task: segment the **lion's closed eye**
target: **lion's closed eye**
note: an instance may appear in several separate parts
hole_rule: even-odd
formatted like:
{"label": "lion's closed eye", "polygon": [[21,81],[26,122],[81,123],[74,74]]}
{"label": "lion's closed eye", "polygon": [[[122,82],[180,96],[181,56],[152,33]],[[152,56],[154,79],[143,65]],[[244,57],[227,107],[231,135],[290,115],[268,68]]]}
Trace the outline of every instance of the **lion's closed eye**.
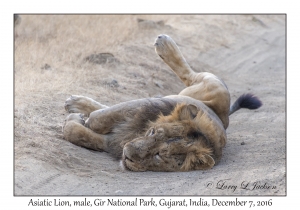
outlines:
{"label": "lion's closed eye", "polygon": [[182,139],[181,137],[174,137],[167,140],[167,142],[168,144],[174,142],[178,141]]}
{"label": "lion's closed eye", "polygon": [[156,129],[152,128],[146,132],[145,136],[153,136],[155,134],[155,130]]}
{"label": "lion's closed eye", "polygon": [[162,160],[158,152],[155,156],[156,159],[158,160]]}

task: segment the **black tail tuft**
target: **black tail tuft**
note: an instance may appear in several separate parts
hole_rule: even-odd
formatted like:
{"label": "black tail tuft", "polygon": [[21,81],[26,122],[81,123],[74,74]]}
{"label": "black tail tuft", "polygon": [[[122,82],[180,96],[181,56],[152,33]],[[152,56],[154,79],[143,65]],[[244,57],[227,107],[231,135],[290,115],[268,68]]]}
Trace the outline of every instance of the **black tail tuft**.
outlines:
{"label": "black tail tuft", "polygon": [[240,106],[240,108],[256,109],[262,106],[262,102],[255,96],[252,94],[244,94],[237,99],[237,100]]}
{"label": "black tail tuft", "polygon": [[242,108],[252,109],[256,109],[262,106],[262,102],[255,96],[252,94],[243,94],[238,98],[230,108],[230,112],[229,115],[230,115],[236,111]]}

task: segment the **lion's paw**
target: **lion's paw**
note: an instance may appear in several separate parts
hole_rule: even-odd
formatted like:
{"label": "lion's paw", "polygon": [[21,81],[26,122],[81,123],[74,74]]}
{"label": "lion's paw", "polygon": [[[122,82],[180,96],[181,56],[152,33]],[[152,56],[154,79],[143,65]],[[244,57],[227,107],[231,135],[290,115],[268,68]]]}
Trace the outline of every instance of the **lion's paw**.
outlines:
{"label": "lion's paw", "polygon": [[66,111],[68,111],[70,113],[80,113],[80,108],[79,106],[81,97],[80,96],[72,95],[72,96],[68,98],[65,102],[64,106]]}
{"label": "lion's paw", "polygon": [[66,119],[65,118],[65,122],[72,121],[74,121],[78,123],[83,125],[85,124],[84,115],[80,113],[73,113],[69,115],[68,115]]}
{"label": "lion's paw", "polygon": [[72,121],[80,124],[83,125],[85,124],[84,115],[80,113],[73,113],[69,115],[68,115],[65,120],[64,125],[62,127],[63,132],[64,130],[64,129],[68,122]]}
{"label": "lion's paw", "polygon": [[108,108],[108,106],[106,106],[90,98],[82,96],[72,95],[71,97],[67,99],[64,106],[65,106],[66,111],[67,111],[70,113],[81,113],[88,117],[90,113],[96,110],[101,109]]}

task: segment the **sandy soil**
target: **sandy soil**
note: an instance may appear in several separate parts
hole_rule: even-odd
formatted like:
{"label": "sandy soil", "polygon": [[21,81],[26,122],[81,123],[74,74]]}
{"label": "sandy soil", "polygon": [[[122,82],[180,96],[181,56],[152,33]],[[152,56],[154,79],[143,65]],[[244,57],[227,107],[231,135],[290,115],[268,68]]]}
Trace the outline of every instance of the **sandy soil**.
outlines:
{"label": "sandy soil", "polygon": [[[285,48],[286,40],[284,15],[255,16],[251,15],[184,15],[156,16],[152,15],[96,16],[37,16],[21,15],[22,21],[15,28],[15,123],[14,154],[14,195],[191,195],[286,195],[286,101]],[[63,139],[61,127],[67,114],[64,108],[64,101],[72,94],[87,96],[108,105],[139,98],[175,94],[184,88],[183,84],[154,52],[153,42],[156,36],[163,33],[170,35],[178,44],[187,60],[195,71],[209,71],[223,79],[230,90],[232,101],[243,93],[252,92],[263,101],[263,107],[255,111],[241,110],[230,117],[230,125],[227,131],[228,140],[221,163],[209,171],[198,171],[169,173],[157,172],[136,172],[124,171],[119,167],[119,162],[106,153],[97,152],[78,147]],[[106,57],[94,56],[100,53],[112,53]]]}

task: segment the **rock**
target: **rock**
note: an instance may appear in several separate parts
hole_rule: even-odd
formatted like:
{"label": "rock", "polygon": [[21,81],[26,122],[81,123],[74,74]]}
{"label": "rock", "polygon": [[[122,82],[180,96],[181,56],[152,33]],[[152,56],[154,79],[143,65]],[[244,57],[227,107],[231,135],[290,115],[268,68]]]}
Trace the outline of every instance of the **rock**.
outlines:
{"label": "rock", "polygon": [[109,53],[100,53],[98,54],[93,54],[89,56],[88,55],[85,59],[85,61],[91,62],[89,63],[100,64],[104,64],[108,63],[119,62],[114,56],[113,54]]}
{"label": "rock", "polygon": [[46,64],[41,67],[41,69],[46,70],[52,70],[51,66],[50,65],[46,63]]}
{"label": "rock", "polygon": [[116,88],[120,86],[117,80],[113,79],[110,81],[105,82],[105,84],[111,87]]}
{"label": "rock", "polygon": [[138,17],[137,21],[140,28],[145,29],[153,29],[163,27],[165,25],[164,22],[165,21],[160,21],[154,22],[156,21],[149,20],[139,19]]}
{"label": "rock", "polygon": [[153,83],[158,87],[162,89],[164,89],[163,85],[156,81]]}

